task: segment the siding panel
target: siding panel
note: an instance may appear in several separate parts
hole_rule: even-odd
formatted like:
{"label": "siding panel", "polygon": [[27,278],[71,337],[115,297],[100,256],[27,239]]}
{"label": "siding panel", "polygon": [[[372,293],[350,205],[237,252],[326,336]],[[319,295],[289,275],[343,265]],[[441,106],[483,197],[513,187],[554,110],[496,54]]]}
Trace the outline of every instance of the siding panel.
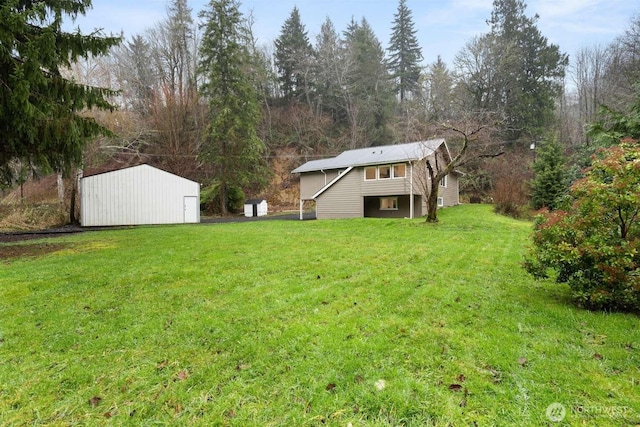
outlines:
{"label": "siding panel", "polygon": [[339,174],[338,170],[331,170],[324,173],[320,172],[303,173],[300,177],[300,183],[301,199],[308,200],[318,191],[338,176]]}
{"label": "siding panel", "polygon": [[184,196],[197,197],[199,202],[199,184],[186,179],[152,167],[148,165],[140,165],[134,167],[86,177],[81,180],[81,220],[83,226],[97,226],[184,223],[184,213]]}
{"label": "siding panel", "polygon": [[459,204],[459,198],[458,187],[459,179],[457,173],[452,173],[447,176],[447,187],[439,187],[439,197],[442,197],[444,206],[447,207],[454,206]]}
{"label": "siding panel", "polygon": [[343,218],[362,217],[364,213],[364,207],[363,198],[361,194],[362,174],[361,169],[353,169],[344,176],[338,181],[328,190],[320,195],[316,201],[316,215],[318,219],[330,219]]}

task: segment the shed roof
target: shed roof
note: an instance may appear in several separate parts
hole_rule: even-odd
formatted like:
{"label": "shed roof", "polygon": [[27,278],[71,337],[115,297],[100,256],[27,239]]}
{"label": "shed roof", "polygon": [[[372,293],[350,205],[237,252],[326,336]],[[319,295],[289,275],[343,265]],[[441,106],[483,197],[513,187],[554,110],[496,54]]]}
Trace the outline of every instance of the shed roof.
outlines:
{"label": "shed roof", "polygon": [[446,141],[442,138],[395,145],[379,146],[345,151],[336,157],[310,161],[293,170],[292,173],[300,173],[324,170],[340,169],[351,167],[383,164],[423,159],[431,154]]}
{"label": "shed roof", "polygon": [[249,204],[253,205],[254,204],[259,204],[263,202],[266,202],[266,199],[262,198],[255,198],[253,199],[249,199],[245,200],[244,204],[246,205]]}

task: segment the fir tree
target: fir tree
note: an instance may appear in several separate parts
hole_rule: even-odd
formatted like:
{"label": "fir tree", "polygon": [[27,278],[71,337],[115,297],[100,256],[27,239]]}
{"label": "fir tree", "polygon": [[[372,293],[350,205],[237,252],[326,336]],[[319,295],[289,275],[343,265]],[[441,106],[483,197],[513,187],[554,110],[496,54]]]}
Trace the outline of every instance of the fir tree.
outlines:
{"label": "fir tree", "polygon": [[388,124],[392,115],[393,103],[393,93],[390,83],[389,74],[384,62],[384,52],[379,41],[367,21],[363,18],[360,23],[352,22],[345,33],[345,46],[350,66],[346,78],[348,90],[347,96],[350,100],[349,112],[352,137],[351,148],[389,144],[392,138],[388,128]]}
{"label": "fir tree", "polygon": [[566,164],[566,160],[560,145],[554,138],[541,144],[536,149],[536,158],[533,165],[535,176],[531,183],[532,193],[532,204],[535,210],[545,207],[550,210],[554,210],[558,207],[562,196],[568,191],[568,172]]}
{"label": "fir tree", "polygon": [[236,188],[252,185],[259,186],[263,184],[266,171],[263,155],[264,146],[258,137],[257,130],[260,120],[260,112],[257,95],[251,71],[253,63],[249,51],[250,39],[237,0],[211,0],[207,8],[199,14],[204,21],[202,42],[200,50],[200,72],[204,78],[200,89],[202,94],[208,102],[209,120],[207,135],[202,147],[202,159],[212,166],[220,193],[220,208],[223,213],[227,213],[227,203],[229,192]]}
{"label": "fir tree", "polygon": [[397,12],[394,16],[394,22],[388,50],[390,55],[389,62],[389,66],[392,76],[395,81],[395,89],[402,102],[409,93],[413,93],[417,91],[421,68],[420,63],[423,58],[416,36],[416,32],[412,18],[411,12],[406,5],[406,0],[400,0]]}
{"label": "fir tree", "polygon": [[301,98],[309,94],[308,90],[310,82],[307,76],[310,74],[313,56],[313,50],[308,38],[306,30],[302,23],[298,9],[294,7],[289,18],[285,22],[282,26],[280,36],[276,39],[275,44],[276,49],[275,56],[275,61],[284,97],[288,99],[297,98]]}
{"label": "fir tree", "polygon": [[502,69],[498,70],[502,91],[497,98],[503,105],[503,110],[506,117],[506,139],[516,140],[522,137],[535,137],[541,134],[552,120],[555,107],[555,100],[562,90],[562,81],[569,58],[560,51],[558,45],[550,44],[535,25],[540,16],[534,15],[531,19],[525,15],[526,5],[523,0],[494,0],[493,9],[489,23],[491,27],[491,34],[495,36],[497,42],[495,55],[501,57],[508,51],[514,56],[512,60],[503,63]]}
{"label": "fir tree", "polygon": [[84,86],[65,79],[61,72],[80,58],[103,55],[120,42],[120,38],[97,35],[84,35],[79,32],[70,33],[62,30],[63,17],[73,19],[86,13],[92,5],[89,0],[64,1],[52,0],[5,0],[0,6],[0,133],[2,137],[2,148],[0,152],[0,168],[7,177],[10,163],[16,159],[43,168],[64,171],[81,162],[83,148],[90,137],[109,132],[92,118],[78,114],[84,110],[94,108],[112,110],[113,106],[106,99],[115,93],[106,89]]}

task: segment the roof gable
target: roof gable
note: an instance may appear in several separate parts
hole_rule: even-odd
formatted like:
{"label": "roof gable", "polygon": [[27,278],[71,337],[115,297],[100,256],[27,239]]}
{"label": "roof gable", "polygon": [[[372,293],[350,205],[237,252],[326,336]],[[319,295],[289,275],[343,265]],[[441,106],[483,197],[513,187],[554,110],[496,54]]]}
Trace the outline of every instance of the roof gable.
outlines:
{"label": "roof gable", "polygon": [[292,173],[301,173],[325,170],[340,169],[352,167],[402,162],[422,159],[430,155],[443,144],[445,144],[445,140],[441,138],[404,144],[381,146],[358,149],[345,151],[336,157],[310,161],[293,170]]}
{"label": "roof gable", "polygon": [[169,175],[175,179],[182,180],[200,185],[196,182],[191,180],[156,167],[150,165],[146,163],[142,163],[137,165],[111,170],[106,171],[93,174],[88,174],[83,176],[82,180],[90,179],[96,177],[108,175],[116,175],[124,173],[127,171],[136,169],[141,170],[145,169],[151,172],[151,173]]}

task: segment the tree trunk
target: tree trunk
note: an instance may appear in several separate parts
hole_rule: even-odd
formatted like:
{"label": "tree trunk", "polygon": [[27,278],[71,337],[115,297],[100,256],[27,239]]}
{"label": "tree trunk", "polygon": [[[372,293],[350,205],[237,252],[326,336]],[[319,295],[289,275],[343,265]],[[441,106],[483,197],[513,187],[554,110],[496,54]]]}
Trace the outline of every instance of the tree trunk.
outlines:
{"label": "tree trunk", "polygon": [[74,184],[72,184],[71,195],[70,205],[69,220],[70,224],[76,225],[78,223],[78,219],[76,217],[76,202],[77,184],[75,184],[76,181],[74,180]]}
{"label": "tree trunk", "polygon": [[430,184],[430,189],[427,200],[427,211],[426,222],[434,223],[438,222],[437,214],[438,204],[437,205],[438,197],[439,180],[437,180],[433,177]]}
{"label": "tree trunk", "polygon": [[79,218],[77,214],[77,200],[81,191],[80,186],[80,181],[83,175],[83,171],[81,168],[76,170],[74,167],[71,174],[71,194],[70,199],[69,222],[71,224],[76,225],[80,223]]}
{"label": "tree trunk", "polygon": [[57,188],[58,202],[61,207],[63,206],[64,202],[64,197],[65,193],[63,177],[62,172],[57,172]]}
{"label": "tree trunk", "polygon": [[222,215],[226,215],[228,213],[227,208],[227,187],[225,182],[223,180],[220,185],[220,203],[221,213]]}

